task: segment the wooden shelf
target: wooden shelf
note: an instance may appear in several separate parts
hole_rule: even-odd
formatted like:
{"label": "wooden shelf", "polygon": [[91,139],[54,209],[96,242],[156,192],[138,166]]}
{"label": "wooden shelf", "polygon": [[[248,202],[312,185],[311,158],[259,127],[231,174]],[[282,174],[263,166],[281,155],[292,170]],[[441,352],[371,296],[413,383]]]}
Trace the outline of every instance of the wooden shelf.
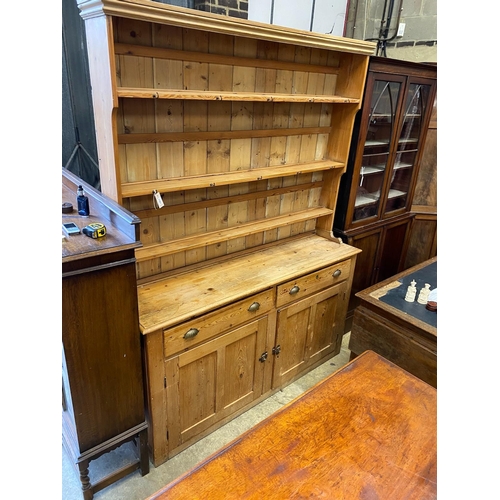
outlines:
{"label": "wooden shelf", "polygon": [[407,193],[399,190],[394,189],[390,189],[388,195],[388,199],[392,199],[398,197],[407,195]]}
{"label": "wooden shelf", "polygon": [[188,177],[183,177],[128,183],[122,183],[122,194],[123,198],[128,198],[152,194],[154,190],[163,193],[213,187],[215,186],[236,184],[246,182],[250,182],[273,178],[303,174],[335,169],[343,169],[345,164],[331,160],[333,161],[321,161],[302,164],[296,164],[273,167],[266,167],[228,172]]}
{"label": "wooden shelf", "polygon": [[[356,197],[355,206],[357,208],[377,202],[380,198],[380,192],[379,191],[372,193],[367,193]],[[408,193],[398,190],[394,189],[390,189],[387,198],[391,199],[406,195]]]}
{"label": "wooden shelf", "polygon": [[289,102],[326,103],[340,103],[355,104],[359,103],[359,99],[335,95],[292,94],[270,93],[213,91],[191,90],[160,89],[150,88],[138,88],[118,87],[116,91],[119,98],[160,99],[201,100],[216,101],[242,101],[265,102]]}
{"label": "wooden shelf", "polygon": [[233,239],[274,229],[309,220],[315,219],[319,217],[332,215],[333,211],[330,209],[319,207],[256,221],[238,225],[234,227],[201,234],[197,234],[168,242],[162,242],[157,244],[145,246],[136,250],[136,260],[139,262],[205,246]]}
{"label": "wooden shelf", "polygon": [[409,168],[413,166],[413,165],[409,163],[399,162],[394,164],[393,170],[396,170],[405,168]]}
{"label": "wooden shelf", "polygon": [[384,163],[379,165],[363,166],[361,168],[361,176],[366,175],[374,174],[375,173],[380,173],[385,171],[385,167]]}
{"label": "wooden shelf", "polygon": [[363,195],[361,195],[356,197],[355,206],[355,208],[359,208],[368,205],[376,203],[379,199],[379,197],[377,197],[367,194]]}
{"label": "wooden shelf", "polygon": [[270,59],[255,57],[249,57],[215,54],[207,52],[202,52],[190,50],[178,50],[164,47],[146,46],[127,43],[115,43],[114,47],[116,56],[130,56],[173,61],[192,62],[230,66],[268,69],[290,71],[296,71],[321,74],[339,74],[339,67],[321,64],[307,63],[302,63],[294,61]]}
{"label": "wooden shelf", "polygon": [[388,145],[389,143],[389,141],[372,140],[368,140],[366,141],[365,142],[365,147],[372,147],[377,146]]}
{"label": "wooden shelf", "polygon": [[142,144],[153,143],[207,141],[215,140],[252,139],[306,135],[327,134],[331,134],[331,127],[299,127],[295,128],[254,129],[235,130],[213,131],[179,132],[155,133],[133,133],[117,134],[118,144]]}

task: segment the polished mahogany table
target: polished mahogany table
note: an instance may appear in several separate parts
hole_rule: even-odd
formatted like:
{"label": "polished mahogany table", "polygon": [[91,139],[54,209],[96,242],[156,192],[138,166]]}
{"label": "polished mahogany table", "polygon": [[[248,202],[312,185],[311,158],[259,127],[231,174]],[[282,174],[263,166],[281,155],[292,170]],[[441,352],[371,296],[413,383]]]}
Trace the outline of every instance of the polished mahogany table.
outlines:
{"label": "polished mahogany table", "polygon": [[151,496],[148,500],[186,500],[257,499],[273,500],[314,498],[337,499],[384,499],[428,500],[437,498],[436,416],[436,389],[371,351],[366,351],[354,360],[266,419]]}

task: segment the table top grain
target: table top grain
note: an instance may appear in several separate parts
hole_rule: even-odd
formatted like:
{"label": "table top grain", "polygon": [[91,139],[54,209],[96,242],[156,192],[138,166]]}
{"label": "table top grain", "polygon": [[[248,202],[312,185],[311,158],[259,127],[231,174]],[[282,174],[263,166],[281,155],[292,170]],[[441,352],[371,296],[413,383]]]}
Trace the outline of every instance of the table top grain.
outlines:
{"label": "table top grain", "polygon": [[372,351],[366,351],[354,360],[196,466],[191,470],[153,495],[147,500],[201,499],[205,500],[236,499],[260,499],[273,500],[308,498],[349,499],[406,499],[425,500],[437,498],[437,472],[436,439],[437,431],[436,390]]}
{"label": "table top grain", "polygon": [[[81,232],[75,235],[65,236],[62,230],[62,261],[63,263],[86,258],[120,250],[138,248],[141,244],[119,229],[108,220],[97,214],[91,209],[91,216],[85,217],[78,215],[77,206],[76,191],[72,191],[64,184],[62,184],[62,203],[68,202],[72,204],[74,208],[72,212],[68,214],[62,214],[62,223],[74,222],[79,227],[80,231],[89,224],[99,222],[105,225],[107,232],[106,236],[96,239],[90,238]],[[91,208],[93,209],[97,203],[95,200],[91,200]]]}

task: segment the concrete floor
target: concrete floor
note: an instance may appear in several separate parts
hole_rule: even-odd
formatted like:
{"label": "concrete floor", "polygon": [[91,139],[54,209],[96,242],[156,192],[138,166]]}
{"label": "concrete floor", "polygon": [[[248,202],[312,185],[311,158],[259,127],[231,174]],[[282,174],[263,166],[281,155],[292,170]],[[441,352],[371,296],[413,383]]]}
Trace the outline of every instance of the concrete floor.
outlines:
{"label": "concrete floor", "polygon": [[[350,352],[348,348],[349,334],[344,335],[340,353],[318,367],[217,430],[188,448],[157,468],[150,464],[150,472],[143,477],[138,470],[104,489],[94,495],[94,500],[143,500],[194,466],[199,462],[274,412],[300,395],[318,382],[345,365],[349,360]],[[95,481],[131,461],[134,456],[133,445],[128,443],[119,448],[90,462],[90,478]],[[74,467],[64,449],[62,447],[62,500],[82,500],[81,484]]]}

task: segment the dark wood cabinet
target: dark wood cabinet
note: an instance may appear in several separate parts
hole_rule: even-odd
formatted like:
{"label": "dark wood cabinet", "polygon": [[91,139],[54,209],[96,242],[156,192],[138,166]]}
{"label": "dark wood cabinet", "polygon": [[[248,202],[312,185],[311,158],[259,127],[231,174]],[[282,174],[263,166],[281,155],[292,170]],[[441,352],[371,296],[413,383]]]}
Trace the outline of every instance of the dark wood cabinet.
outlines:
{"label": "dark wood cabinet", "polygon": [[437,256],[437,96],[436,96],[429,125],[417,179],[411,212],[414,214],[405,261],[405,269]]}
{"label": "dark wood cabinet", "polygon": [[357,292],[406,268],[406,253],[409,244],[411,231],[415,228],[414,236],[417,237],[418,228],[414,223],[415,214],[413,210],[416,187],[421,190],[419,173],[436,92],[436,65],[416,63],[371,56],[362,107],[358,113],[352,138],[347,169],[342,177],[334,222],[334,234],[345,242],[364,251],[359,257],[354,277],[346,325],[346,332],[350,328]]}
{"label": "dark wood cabinet", "polygon": [[[140,244],[135,237],[139,219],[99,193],[73,174],[63,169],[62,202],[76,205],[76,191],[79,184],[83,185],[89,199],[90,217],[80,217],[75,210],[63,216],[63,222],[74,222],[81,229],[90,223],[100,222],[105,225],[108,234],[98,239],[89,238],[82,233],[65,237],[62,242],[62,422],[63,443],[81,478],[83,499],[90,500],[94,493],[138,468],[144,476],[150,469],[147,446],[147,425],[145,420],[143,378],[136,285],[135,250]],[[128,441],[136,443],[138,454],[137,461],[95,483],[89,477],[89,462]]]}

